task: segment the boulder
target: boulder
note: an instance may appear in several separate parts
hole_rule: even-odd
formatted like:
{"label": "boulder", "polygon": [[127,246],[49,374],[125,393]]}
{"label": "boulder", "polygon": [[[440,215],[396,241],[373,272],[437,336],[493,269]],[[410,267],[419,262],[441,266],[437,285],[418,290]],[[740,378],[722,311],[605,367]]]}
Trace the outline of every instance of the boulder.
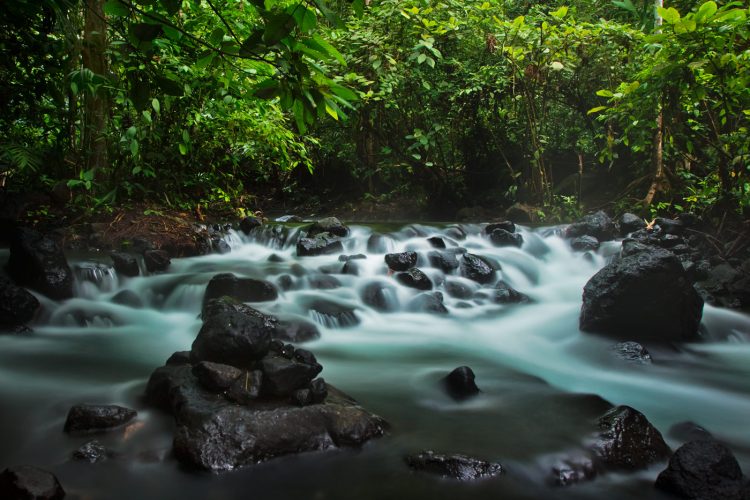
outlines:
{"label": "boulder", "polygon": [[519,234],[510,232],[504,229],[494,229],[489,236],[492,244],[499,247],[514,246],[520,248],[523,244],[523,237]]}
{"label": "boulder", "polygon": [[251,231],[258,227],[262,226],[262,221],[256,217],[249,216],[242,219],[239,224],[239,228],[245,235],[249,235]]}
{"label": "boulder", "polygon": [[344,237],[348,235],[350,231],[348,227],[344,225],[335,217],[326,217],[328,218],[321,219],[311,225],[307,230],[308,236],[313,236],[324,233],[328,233],[335,236]]}
{"label": "boulder", "polygon": [[680,235],[684,233],[685,227],[682,221],[677,219],[671,219],[660,217],[655,218],[655,225],[659,227],[661,233],[672,235]]}
{"label": "boulder", "polygon": [[72,459],[79,461],[83,461],[91,463],[96,463],[101,462],[107,459],[109,454],[106,448],[98,441],[94,440],[86,443],[72,453]]}
{"label": "boulder", "polygon": [[494,294],[492,297],[493,302],[500,304],[512,304],[529,302],[530,298],[526,295],[516,290],[504,281],[500,280],[495,286]]}
{"label": "boulder", "polygon": [[278,296],[278,292],[275,286],[269,281],[249,278],[239,278],[231,273],[223,273],[215,275],[209,282],[204,293],[203,303],[207,304],[210,300],[222,297],[230,297],[240,302],[260,302],[276,300]]}
{"label": "boulder", "polygon": [[22,325],[32,320],[40,307],[40,304],[36,297],[25,289],[16,285],[4,278],[0,277],[0,328],[14,327]]}
{"label": "boulder", "polygon": [[354,312],[355,308],[335,302],[323,299],[319,299],[310,304],[309,309],[312,314],[314,320],[323,325],[330,328],[337,328],[353,326],[359,324],[360,320]]}
{"label": "boulder", "polygon": [[504,216],[515,223],[530,223],[538,221],[538,209],[534,207],[525,204],[517,203],[507,209]]}
{"label": "boulder", "polygon": [[152,273],[165,272],[171,263],[170,255],[165,250],[146,250],[143,254],[144,263],[148,272]]}
{"label": "boulder", "polygon": [[51,473],[32,466],[24,465],[6,468],[0,475],[0,497],[9,500],[58,500],[65,497],[65,492],[56,477]]}
{"label": "boulder", "polygon": [[575,251],[597,251],[600,245],[599,240],[592,236],[584,235],[584,236],[573,238],[570,242],[571,248]]}
{"label": "boulder", "polygon": [[646,223],[642,218],[634,214],[630,213],[623,213],[618,220],[618,225],[620,230],[620,234],[623,238],[629,234],[642,229],[645,229]]}
{"label": "boulder", "polygon": [[357,446],[384,434],[387,425],[384,420],[364,410],[353,399],[330,386],[326,387],[328,394],[323,403],[299,407],[282,398],[251,400],[241,406],[202,388],[188,366],[171,365],[158,368],[150,378],[146,393],[148,401],[166,409],[175,417],[176,425],[174,444],[175,457],[186,465],[214,471],[224,471],[285,455],[350,446]]}
{"label": "boulder", "polygon": [[696,338],[702,314],[703,301],[692,285],[680,262],[674,254],[658,248],[651,248],[622,258],[606,266],[594,275],[584,287],[582,307],[580,317],[580,327],[583,331],[607,335],[626,340],[667,341],[684,341]]}
{"label": "boulder", "polygon": [[264,373],[260,370],[247,370],[242,372],[238,378],[234,380],[224,394],[227,400],[234,402],[241,405],[247,405],[261,397],[264,380]]}
{"label": "boulder", "polygon": [[322,366],[316,362],[315,358],[307,359],[296,352],[293,359],[273,354],[268,355],[261,361],[260,366],[263,373],[263,392],[273,396],[289,396],[296,390],[306,387],[322,370]]}
{"label": "boulder", "polygon": [[441,251],[433,250],[428,253],[427,257],[431,267],[437,268],[446,273],[449,273],[458,268],[459,264],[458,260],[453,252]]}
{"label": "boulder", "polygon": [[215,253],[222,254],[226,254],[231,252],[231,248],[229,244],[219,235],[215,235],[211,240],[212,249]]}
{"label": "boulder", "polygon": [[696,440],[714,439],[713,435],[703,427],[691,421],[685,421],[674,424],[668,431],[669,436],[683,443]]}
{"label": "boulder", "polygon": [[111,258],[113,262],[113,266],[116,272],[122,276],[133,277],[140,275],[140,270],[137,259],[134,255],[122,252],[116,252],[111,254]]}
{"label": "boulder", "polygon": [[437,236],[433,236],[433,237],[426,238],[431,247],[439,249],[444,249],[446,248],[446,244],[443,238]]}
{"label": "boulder", "polygon": [[443,294],[440,292],[423,292],[412,298],[406,306],[407,310],[414,312],[422,312],[436,314],[446,314],[449,313],[443,303]]}
{"label": "boulder", "polygon": [[679,498],[698,500],[718,499],[727,500],[746,500],[750,494],[750,489],[746,483],[739,465],[731,451],[724,445],[714,440],[705,439],[688,442],[678,449],[671,458],[666,469],[659,474],[655,484],[656,488]]}
{"label": "boulder", "polygon": [[618,235],[613,221],[604,211],[599,211],[593,214],[588,214],[578,221],[568,226],[564,232],[565,237],[569,238],[573,238],[586,235],[592,236],[596,238],[600,241],[608,241],[613,239]]}
{"label": "boulder", "polygon": [[610,349],[613,355],[622,360],[630,363],[646,365],[652,363],[652,359],[650,353],[639,343],[631,341],[627,341],[625,342],[620,342],[612,346]]}
{"label": "boulder", "polygon": [[406,271],[416,265],[417,259],[417,253],[412,251],[405,252],[386,254],[384,259],[390,270],[397,271]]}
{"label": "boulder", "polygon": [[397,310],[399,305],[396,290],[392,285],[380,281],[376,281],[367,284],[362,290],[361,295],[363,302],[374,309],[381,312],[391,312]]}
{"label": "boulder", "polygon": [[487,259],[480,256],[469,253],[465,253],[461,259],[460,266],[462,276],[482,284],[486,284],[492,282],[495,278],[495,270],[491,264]]}
{"label": "boulder", "polygon": [[296,249],[298,257],[325,255],[338,253],[342,253],[344,249],[343,245],[340,240],[334,237],[329,233],[321,233],[312,238],[302,238],[298,241]]}
{"label": "boulder", "polygon": [[261,359],[268,352],[271,339],[275,333],[276,325],[275,318],[271,318],[261,314],[249,314],[240,310],[231,310],[204,314],[204,323],[192,345],[190,358],[193,363],[197,363],[201,361],[210,361],[243,368],[251,366],[255,360]]}
{"label": "boulder", "polygon": [[428,290],[432,289],[433,285],[432,281],[420,270],[416,268],[412,268],[405,272],[396,274],[396,280],[403,285],[412,288],[420,290]]}
{"label": "boulder", "polygon": [[17,284],[31,288],[55,300],[67,299],[73,297],[73,287],[74,277],[72,271],[60,246],[50,237],[41,234],[34,230],[26,228],[19,228],[11,235],[10,246],[10,255],[6,268],[8,274]]}
{"label": "boulder", "polygon": [[477,395],[480,391],[475,382],[475,375],[472,369],[467,366],[462,366],[455,369],[442,379],[441,381],[446,391],[454,400],[461,401]]}
{"label": "boulder", "polygon": [[202,361],[192,366],[193,373],[201,384],[210,391],[215,392],[221,392],[226,390],[243,374],[242,370],[229,365],[207,361]]}
{"label": "boulder", "polygon": [[497,476],[504,472],[501,464],[489,462],[460,454],[439,454],[432,451],[427,451],[405,457],[406,464],[413,470],[423,472],[461,481],[470,481]]}
{"label": "boulder", "polygon": [[116,405],[100,405],[80,404],[72,407],[69,412],[64,427],[64,431],[68,433],[81,432],[89,432],[106,431],[115,429],[128,423],[137,416],[137,411]]}
{"label": "boulder", "polygon": [[484,229],[485,234],[490,235],[497,229],[501,229],[510,233],[515,233],[516,229],[515,225],[512,221],[508,220],[506,221],[492,223],[488,224]]}

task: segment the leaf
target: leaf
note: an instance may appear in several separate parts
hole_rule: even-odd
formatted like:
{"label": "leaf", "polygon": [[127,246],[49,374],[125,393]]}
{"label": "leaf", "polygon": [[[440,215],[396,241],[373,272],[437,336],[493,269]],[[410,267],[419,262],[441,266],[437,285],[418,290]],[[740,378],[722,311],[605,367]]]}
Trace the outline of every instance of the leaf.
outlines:
{"label": "leaf", "polygon": [[266,23],[263,35],[263,41],[271,47],[289,35],[295,26],[295,21],[293,17],[285,13],[271,15]]}
{"label": "leaf", "polygon": [[317,17],[314,12],[308,9],[305,9],[301,24],[299,29],[304,33],[311,33],[315,28],[317,24]]}
{"label": "leaf", "polygon": [[305,124],[304,113],[304,103],[300,100],[296,99],[293,101],[292,108],[293,114],[298,131],[303,134],[306,132],[307,128]]}
{"label": "leaf", "polygon": [[657,11],[664,21],[670,24],[674,24],[678,22],[681,17],[678,11],[672,7],[667,8],[659,7]]}
{"label": "leaf", "polygon": [[420,64],[424,63],[427,57],[426,55],[422,53],[417,57],[417,63]]}
{"label": "leaf", "polygon": [[602,97],[606,97],[610,98],[613,97],[614,94],[609,90],[605,89],[601,89],[596,92],[596,95]]}
{"label": "leaf", "polygon": [[219,45],[223,40],[225,35],[225,31],[221,28],[215,28],[211,33],[209,37],[209,43],[214,46]]}
{"label": "leaf", "polygon": [[638,14],[636,7],[634,5],[631,0],[625,0],[621,1],[613,1],[612,3],[616,6],[624,9],[634,14]]}
{"label": "leaf", "polygon": [[120,0],[107,0],[103,7],[104,14],[115,17],[126,17],[130,15],[130,8]]}
{"label": "leaf", "polygon": [[550,65],[551,68],[556,71],[560,71],[564,69],[564,65],[561,62],[557,61],[553,61]]}
{"label": "leaf", "polygon": [[365,0],[354,0],[352,3],[352,8],[354,12],[357,17],[361,18],[364,14]]}
{"label": "leaf", "polygon": [[592,108],[587,111],[587,115],[597,113],[606,109],[607,109],[607,106],[599,106]]}
{"label": "leaf", "polygon": [[261,82],[256,85],[253,90],[253,95],[259,98],[264,99],[271,99],[277,96],[279,92],[279,82],[275,80],[269,79]]}
{"label": "leaf", "polygon": [[318,34],[314,34],[313,39],[318,45],[324,49],[325,53],[337,60],[343,67],[347,65],[345,60],[339,51],[332,45]]}
{"label": "leaf", "polygon": [[152,105],[152,107],[156,113],[160,113],[160,103],[158,99],[157,98],[153,98],[151,103]]}
{"label": "leaf", "polygon": [[717,4],[713,1],[709,1],[702,4],[698,10],[695,16],[695,21],[699,24],[710,19],[717,12],[718,8]]}
{"label": "leaf", "polygon": [[674,29],[675,33],[680,34],[696,31],[696,20],[692,19],[685,18],[680,20],[674,25]]}
{"label": "leaf", "polygon": [[333,85],[330,89],[334,94],[348,101],[355,101],[359,99],[356,93],[350,89],[337,85]]}
{"label": "leaf", "polygon": [[163,33],[162,26],[157,24],[141,23],[131,23],[128,30],[141,42],[149,42],[153,40]]}
{"label": "leaf", "polygon": [[137,140],[133,138],[130,143],[130,149],[132,156],[137,156],[139,151],[139,144]]}
{"label": "leaf", "polygon": [[181,143],[178,145],[180,154],[184,156],[187,155],[188,151],[188,147],[185,144]]}
{"label": "leaf", "polygon": [[200,58],[195,62],[194,67],[199,70],[202,70],[209,66],[217,54],[214,52],[209,52],[208,54]]}
{"label": "leaf", "polygon": [[550,13],[551,16],[557,19],[562,19],[567,15],[568,11],[568,7],[566,6],[562,6],[554,12]]}
{"label": "leaf", "polygon": [[434,59],[430,57],[427,57],[426,61],[428,66],[432,67],[430,68],[435,68],[435,64],[436,64]]}
{"label": "leaf", "polygon": [[160,0],[160,2],[169,15],[173,15],[177,13],[181,7],[182,0]]}

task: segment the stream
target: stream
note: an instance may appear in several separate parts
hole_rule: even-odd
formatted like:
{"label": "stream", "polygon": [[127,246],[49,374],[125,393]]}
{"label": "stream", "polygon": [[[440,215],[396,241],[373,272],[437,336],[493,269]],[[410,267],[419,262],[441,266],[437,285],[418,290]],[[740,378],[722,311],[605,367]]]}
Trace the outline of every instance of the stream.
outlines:
{"label": "stream", "polygon": [[[36,294],[44,307],[29,336],[0,336],[0,467],[29,463],[57,474],[70,498],[91,499],[311,499],[456,498],[667,499],[652,486],[664,464],[633,474],[606,474],[590,482],[563,488],[548,484],[551,462],[580,448],[607,402],[634,407],[646,415],[674,450],[682,443],[668,432],[676,422],[694,421],[730,445],[744,471],[750,474],[750,315],[705,305],[702,326],[705,342],[675,346],[648,346],[654,361],[649,365],[627,363],[612,355],[613,340],[578,331],[582,286],[620,249],[620,242],[607,242],[595,253],[574,252],[553,228],[518,228],[524,239],[522,248],[494,247],[480,233],[480,226],[462,226],[468,235],[459,245],[502,264],[501,278],[532,299],[528,304],[495,305],[476,283],[460,277],[457,270],[446,278],[476,290],[473,300],[462,300],[444,293],[445,315],[409,311],[379,312],[362,302],[362,288],[374,281],[389,282],[395,289],[393,304],[406,304],[418,291],[403,286],[387,273],[383,253],[367,252],[367,241],[374,227],[353,225],[344,253],[367,255],[357,262],[359,275],[340,275],[339,254],[298,258],[293,244],[298,226],[286,225],[257,229],[248,236],[231,230],[225,238],[232,252],[173,260],[168,273],[132,278],[117,277],[107,255],[68,255],[77,277],[75,298],[58,303]],[[324,367],[321,376],[391,424],[389,434],[358,449],[345,449],[286,457],[220,475],[184,470],[171,455],[172,417],[144,404],[143,393],[149,375],[175,351],[188,350],[202,324],[199,317],[205,286],[214,275],[227,272],[277,283],[281,276],[291,277],[292,289],[281,291],[277,301],[251,304],[266,313],[316,322],[322,337],[304,344]],[[506,475],[466,485],[412,472],[404,464],[403,455],[427,449],[474,456],[504,464]],[[120,404],[138,410],[138,422],[123,431],[91,436],[63,434],[63,425],[70,406],[83,403]],[[375,227],[390,234],[387,252],[413,250],[421,254],[418,266],[437,284],[447,277],[427,264],[424,256],[432,249],[426,236],[443,236],[451,248],[448,225]],[[458,403],[445,395],[437,380],[462,364],[473,368],[481,395]],[[111,459],[94,465],[69,460],[72,452],[94,437],[116,453]],[[342,325],[339,319],[309,309],[320,298],[354,309],[355,325]],[[342,286],[329,289],[312,288],[322,270],[334,275]],[[112,298],[124,290],[133,291],[143,308],[114,303]],[[0,250],[0,265],[7,261],[8,250]]]}

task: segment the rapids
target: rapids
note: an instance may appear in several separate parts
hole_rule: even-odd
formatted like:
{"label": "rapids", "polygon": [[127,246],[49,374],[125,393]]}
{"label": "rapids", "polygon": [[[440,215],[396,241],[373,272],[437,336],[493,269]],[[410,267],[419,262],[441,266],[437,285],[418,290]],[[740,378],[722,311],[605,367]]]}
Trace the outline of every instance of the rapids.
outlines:
{"label": "rapids", "polygon": [[[226,237],[231,253],[174,260],[167,274],[121,279],[112,270],[107,256],[69,256],[77,277],[76,297],[60,303],[38,296],[44,307],[31,336],[0,336],[0,467],[28,463],[49,469],[57,475],[71,498],[101,499],[360,498],[602,498],[625,499],[664,498],[651,486],[662,466],[632,475],[608,474],[588,483],[560,489],[548,485],[549,466],[556,458],[579,448],[602,409],[602,400],[632,406],[646,415],[673,448],[681,445],[668,432],[673,424],[693,420],[730,444],[745,472],[750,473],[750,316],[705,305],[702,325],[705,342],[672,348],[648,346],[654,361],[652,365],[629,365],[610,354],[613,341],[578,331],[582,287],[619,249],[619,242],[605,243],[597,253],[575,253],[553,228],[518,228],[525,241],[522,248],[496,248],[480,235],[480,226],[463,226],[469,235],[458,245],[502,264],[501,278],[532,299],[529,304],[499,305],[483,298],[460,300],[443,293],[449,315],[410,312],[403,307],[417,292],[388,277],[383,254],[366,251],[371,227],[353,225],[344,253],[367,255],[357,262],[359,275],[337,274],[343,265],[337,255],[297,258],[294,245],[299,228],[288,225],[257,229],[249,236],[231,231]],[[219,476],[182,469],[171,456],[171,418],[143,404],[142,395],[148,376],[175,351],[188,350],[201,325],[199,315],[205,286],[213,275],[223,272],[277,282],[283,275],[293,283],[276,301],[251,305],[284,318],[301,317],[317,323],[322,338],[305,344],[325,367],[321,376],[391,423],[390,434],[357,450],[314,453],[279,459]],[[508,471],[502,478],[461,485],[409,472],[401,456],[425,449],[463,453],[501,462]],[[138,424],[123,432],[92,436],[68,436],[61,431],[69,407],[80,402],[124,405],[139,410]],[[388,251],[414,250],[420,254],[418,265],[436,284],[445,279],[441,272],[428,266],[425,256],[432,248],[426,236],[443,236],[451,248],[450,227],[413,225],[391,228]],[[481,394],[468,402],[456,403],[441,391],[436,380],[461,364],[473,367]],[[399,310],[382,314],[362,302],[362,288],[374,281],[389,282],[396,290],[389,298]],[[69,461],[70,453],[94,437],[116,453],[110,460],[94,465]],[[353,310],[352,325],[340,324],[339,318],[310,309],[321,298]],[[311,287],[321,270],[335,273],[342,286],[328,290]],[[479,285],[454,274],[451,278],[479,291]],[[127,301],[112,298],[131,290]],[[7,260],[7,251],[0,251],[0,265]]]}

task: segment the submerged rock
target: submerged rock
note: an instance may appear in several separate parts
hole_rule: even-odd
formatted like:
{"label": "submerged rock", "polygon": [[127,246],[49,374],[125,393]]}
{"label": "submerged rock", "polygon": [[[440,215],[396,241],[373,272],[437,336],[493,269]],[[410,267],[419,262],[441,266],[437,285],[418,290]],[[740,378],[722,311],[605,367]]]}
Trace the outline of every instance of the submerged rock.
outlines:
{"label": "submerged rock", "polygon": [[0,329],[20,326],[32,320],[40,307],[40,304],[36,297],[25,289],[16,285],[4,278],[0,277]]}
{"label": "submerged rock", "polygon": [[370,253],[384,253],[388,251],[393,245],[393,239],[387,236],[377,233],[373,233],[368,237],[367,244],[367,251]]}
{"label": "submerged rock", "polygon": [[391,312],[397,310],[399,305],[395,287],[387,283],[376,281],[367,284],[362,290],[361,296],[364,303],[376,310],[382,312]]}
{"label": "submerged rock", "polygon": [[240,278],[231,273],[221,273],[212,277],[207,286],[205,291],[203,301],[205,305],[209,300],[227,296],[240,302],[258,302],[271,301],[277,299],[278,295],[278,291],[274,285],[268,281],[249,278]]}
{"label": "submerged rock", "polygon": [[289,319],[285,320],[279,320],[272,338],[283,340],[289,342],[302,343],[320,338],[320,332],[316,325],[308,321],[297,319]]}
{"label": "submerged rock", "polygon": [[454,253],[446,251],[441,251],[433,250],[428,253],[427,256],[429,262],[432,267],[442,270],[445,273],[449,273],[458,268],[459,267],[459,263]]}
{"label": "submerged rock", "polygon": [[455,369],[442,379],[440,379],[447,393],[455,400],[461,401],[471,397],[477,395],[480,391],[475,382],[475,375],[472,369],[467,366],[462,366]]}
{"label": "submerged rock", "polygon": [[132,420],[137,416],[137,411],[117,405],[100,405],[80,404],[72,407],[69,412],[64,427],[64,431],[68,433],[79,432],[84,432],[107,431],[123,426]]}
{"label": "submerged rock", "polygon": [[425,451],[420,453],[405,457],[405,461],[411,469],[461,481],[469,481],[497,476],[504,472],[501,464],[489,462],[460,454],[439,454],[432,451]]}
{"label": "submerged rock", "polygon": [[503,304],[512,304],[529,302],[530,298],[526,295],[516,290],[504,281],[500,280],[495,286],[494,294],[492,298],[494,303]]}
{"label": "submerged rock", "polygon": [[417,295],[408,302],[407,306],[407,310],[414,312],[422,312],[436,314],[446,314],[449,312],[443,303],[443,294],[440,292],[425,292]]}
{"label": "submerged rock", "polygon": [[65,497],[65,492],[62,487],[57,478],[51,473],[35,467],[26,465],[6,468],[0,475],[0,497],[4,499],[13,500],[59,500]]}
{"label": "submerged rock", "polygon": [[91,463],[96,463],[101,462],[107,459],[109,455],[106,448],[98,441],[94,440],[86,443],[72,453],[72,457],[74,460],[83,461]]}
{"label": "submerged rock", "polygon": [[55,300],[67,299],[73,297],[73,273],[61,248],[53,239],[34,230],[26,228],[17,228],[10,238],[10,255],[6,268],[8,274],[17,284],[31,288]]}
{"label": "submerged rock", "polygon": [[152,273],[161,272],[165,272],[171,263],[170,255],[165,250],[146,250],[143,254],[144,263],[147,270]]}
{"label": "submerged rock", "polygon": [[345,327],[357,325],[360,321],[354,312],[355,308],[324,299],[319,299],[310,304],[310,310],[313,314],[313,319],[324,326],[333,328],[340,327]]}
{"label": "submerged rock", "polygon": [[403,285],[412,288],[420,290],[429,290],[433,288],[433,283],[424,272],[416,268],[412,268],[405,272],[396,274],[396,280]]}
{"label": "submerged rock", "polygon": [[631,341],[627,341],[618,343],[612,346],[610,350],[617,357],[629,363],[642,364],[644,365],[653,363],[649,351],[639,343]]}
{"label": "submerged rock", "polygon": [[435,236],[427,238],[428,243],[434,248],[440,249],[444,249],[446,248],[446,244],[443,238],[442,238],[438,236]]}
{"label": "submerged rock", "polygon": [[684,443],[689,441],[710,439],[714,439],[713,435],[703,427],[691,421],[675,423],[668,431],[669,436]]}
{"label": "submerged rock", "polygon": [[137,259],[134,255],[122,252],[116,252],[111,254],[111,258],[113,262],[113,267],[118,274],[129,277],[134,277],[140,275],[140,270]]}

